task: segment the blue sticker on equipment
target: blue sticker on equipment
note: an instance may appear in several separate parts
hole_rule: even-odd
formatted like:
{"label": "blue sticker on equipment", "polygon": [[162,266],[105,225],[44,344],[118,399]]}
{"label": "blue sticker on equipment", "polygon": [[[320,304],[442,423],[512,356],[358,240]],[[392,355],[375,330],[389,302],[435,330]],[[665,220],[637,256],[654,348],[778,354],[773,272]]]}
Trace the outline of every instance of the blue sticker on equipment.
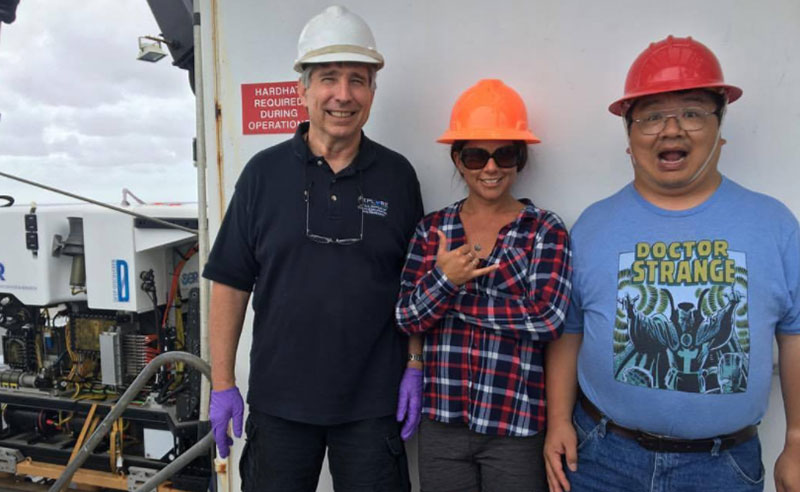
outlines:
{"label": "blue sticker on equipment", "polygon": [[114,267],[115,289],[115,300],[118,302],[128,302],[130,298],[129,285],[129,274],[128,265],[125,260],[113,260]]}
{"label": "blue sticker on equipment", "polygon": [[4,276],[4,272],[5,268],[3,264],[1,262],[0,264],[0,281],[5,281]]}

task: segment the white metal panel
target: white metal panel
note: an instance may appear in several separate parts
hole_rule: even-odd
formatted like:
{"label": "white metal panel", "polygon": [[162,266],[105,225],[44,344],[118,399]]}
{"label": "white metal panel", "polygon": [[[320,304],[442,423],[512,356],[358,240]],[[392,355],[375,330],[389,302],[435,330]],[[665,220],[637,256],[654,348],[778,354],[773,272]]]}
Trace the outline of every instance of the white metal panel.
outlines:
{"label": "white metal panel", "polygon": [[70,206],[42,206],[37,208],[36,213],[38,249],[36,253],[26,248],[26,233],[24,217],[30,211],[30,207],[20,206],[0,209],[0,229],[2,236],[0,243],[0,293],[8,293],[13,295],[26,305],[41,306],[67,301],[79,301],[87,299],[84,293],[73,294],[69,283],[72,261],[72,257],[64,255],[53,256],[52,251],[54,236],[59,234],[62,240],[67,239],[69,232],[69,216],[79,216],[85,206]]}
{"label": "white metal panel", "polygon": [[[153,309],[153,302],[141,288],[140,273],[153,269],[159,305],[163,305],[167,298],[171,270],[169,246],[191,239],[191,234],[180,230],[155,228],[135,228],[135,217],[95,206],[84,212],[84,235],[86,262],[88,304],[90,308],[144,312]],[[133,207],[134,212],[159,218],[177,217],[182,218],[196,218],[196,204],[188,204],[180,206],[153,206]]]}
{"label": "white metal panel", "polygon": [[83,222],[85,247],[88,304],[90,308],[129,311],[137,311],[139,303],[152,309],[152,303],[139,302],[138,269],[134,248],[133,229],[133,218],[119,213],[110,213],[102,208],[85,213]]}
{"label": "white metal panel", "polygon": [[[692,36],[709,46],[720,59],[727,81],[744,89],[743,99],[731,105],[723,129],[724,145],[720,167],[726,175],[753,189],[774,195],[800,214],[800,195],[795,190],[800,174],[795,161],[800,152],[800,58],[795,47],[800,46],[800,4],[794,0],[726,0],[654,2],[615,0],[600,2],[541,0],[511,0],[492,2],[474,0],[382,2],[355,0],[341,2],[365,18],[372,28],[387,65],[378,75],[378,89],[366,133],[372,138],[404,154],[414,165],[420,178],[426,210],[435,210],[465,195],[465,190],[454,172],[445,147],[433,141],[447,126],[450,109],[458,94],[481,78],[499,77],[521,94],[528,107],[530,124],[543,143],[532,147],[532,165],[525,169],[516,184],[515,195],[530,197],[539,205],[559,213],[570,226],[587,205],[619,189],[632,178],[622,126],[605,108],[622,93],[625,75],[631,62],[648,43],[670,35]],[[209,171],[210,229],[214,235],[241,167],[256,152],[289,136],[242,136],[240,86],[244,83],[287,81],[297,78],[292,69],[297,38],[304,23],[330,3],[314,0],[282,2],[207,0],[203,1],[203,34]],[[774,458],[780,450],[783,421],[774,414],[779,401],[773,391],[769,417],[763,425],[765,460]],[[250,331],[245,329],[238,354],[237,382],[246,391]],[[772,463],[767,461],[767,490],[772,490]],[[328,477],[324,477],[318,490],[331,490]],[[215,123],[215,103],[221,110]],[[233,450],[239,456],[241,440]]]}

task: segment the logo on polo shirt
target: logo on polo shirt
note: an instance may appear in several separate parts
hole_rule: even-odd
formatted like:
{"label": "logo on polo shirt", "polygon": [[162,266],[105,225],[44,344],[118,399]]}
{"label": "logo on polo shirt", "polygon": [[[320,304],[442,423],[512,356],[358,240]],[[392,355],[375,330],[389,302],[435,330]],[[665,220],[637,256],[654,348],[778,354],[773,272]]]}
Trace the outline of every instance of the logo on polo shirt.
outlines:
{"label": "logo on polo shirt", "polygon": [[389,205],[387,201],[379,200],[368,198],[364,198],[361,202],[359,206],[363,212],[367,214],[374,215],[382,217],[386,217],[388,213],[388,209]]}

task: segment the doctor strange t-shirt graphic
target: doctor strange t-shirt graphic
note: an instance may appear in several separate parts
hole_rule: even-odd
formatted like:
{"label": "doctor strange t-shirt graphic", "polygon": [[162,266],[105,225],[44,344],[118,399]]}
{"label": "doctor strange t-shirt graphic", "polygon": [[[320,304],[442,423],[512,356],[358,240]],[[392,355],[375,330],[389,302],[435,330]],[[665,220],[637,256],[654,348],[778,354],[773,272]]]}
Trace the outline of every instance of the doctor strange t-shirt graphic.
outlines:
{"label": "doctor strange t-shirt graphic", "polygon": [[744,392],[747,388],[749,360],[749,334],[747,296],[747,270],[745,253],[729,250],[727,241],[703,239],[673,242],[635,243],[633,252],[620,253],[616,317],[614,332],[614,375],[616,380],[628,384],[667,390],[711,394]]}

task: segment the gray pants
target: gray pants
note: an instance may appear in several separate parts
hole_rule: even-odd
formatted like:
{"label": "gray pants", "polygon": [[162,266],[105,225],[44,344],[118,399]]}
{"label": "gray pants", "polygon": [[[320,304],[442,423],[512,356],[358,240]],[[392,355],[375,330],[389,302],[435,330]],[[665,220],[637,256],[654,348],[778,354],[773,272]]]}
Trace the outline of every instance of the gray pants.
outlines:
{"label": "gray pants", "polygon": [[536,492],[548,490],[543,459],[544,432],[528,437],[510,437],[485,435],[470,431],[465,424],[444,424],[423,417],[419,430],[419,472],[422,492]]}

